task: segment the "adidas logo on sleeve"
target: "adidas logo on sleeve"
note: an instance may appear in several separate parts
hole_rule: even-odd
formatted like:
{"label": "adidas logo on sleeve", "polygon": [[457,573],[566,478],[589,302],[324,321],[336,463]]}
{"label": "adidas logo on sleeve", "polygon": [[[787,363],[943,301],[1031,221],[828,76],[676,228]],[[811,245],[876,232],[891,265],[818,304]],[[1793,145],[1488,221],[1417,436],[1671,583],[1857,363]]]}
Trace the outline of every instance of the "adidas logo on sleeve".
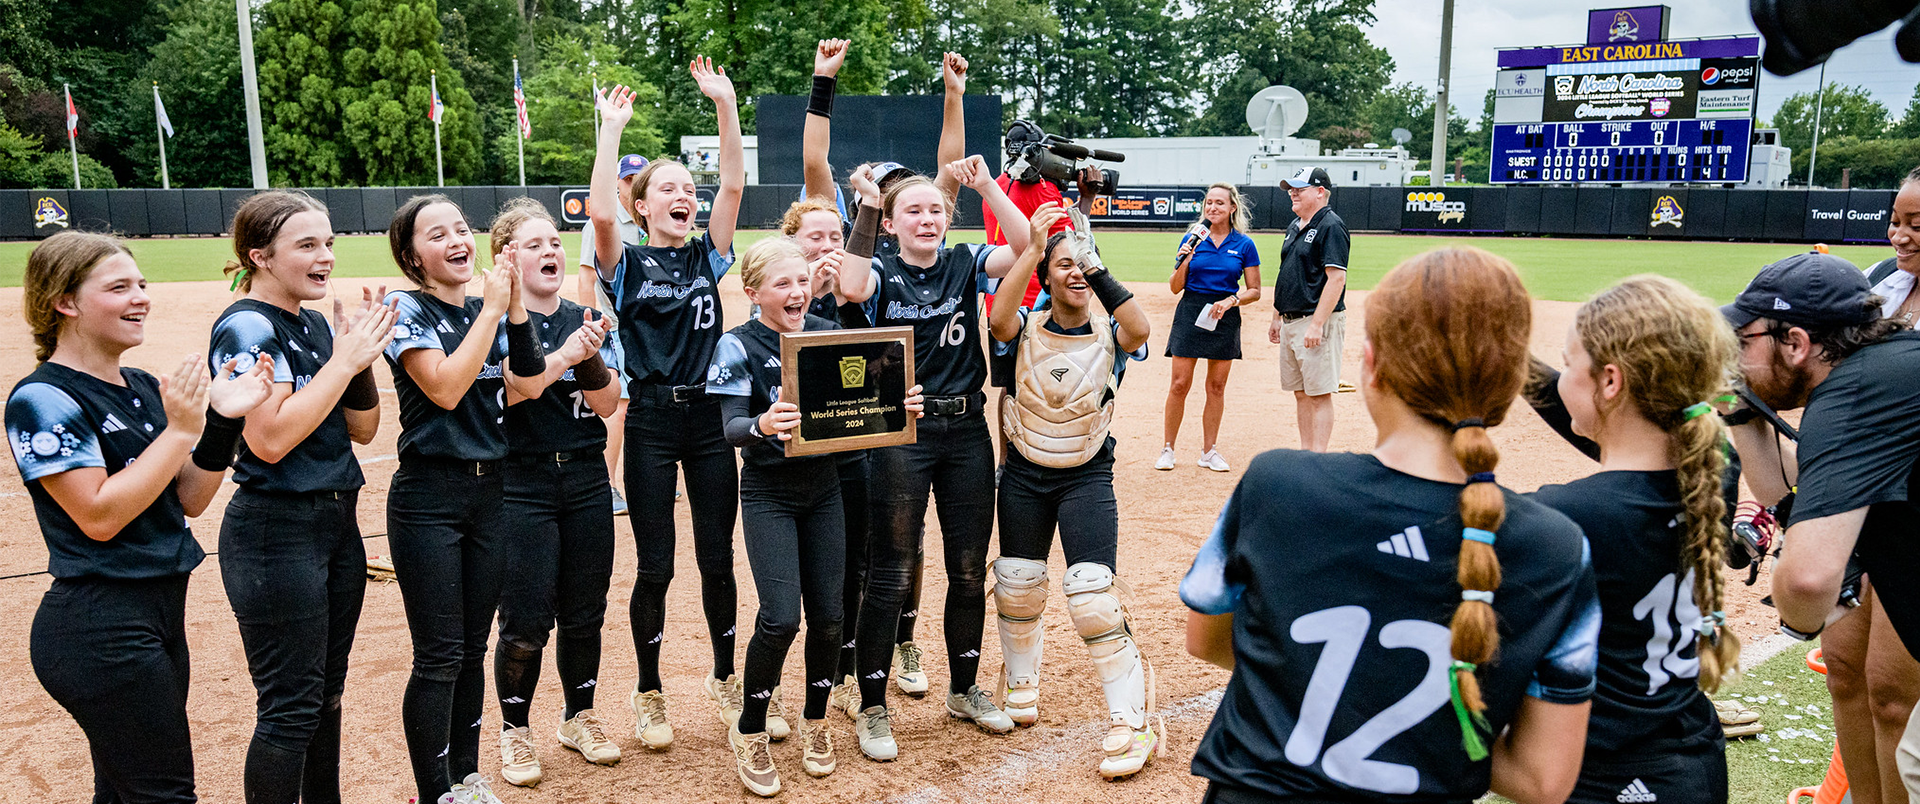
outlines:
{"label": "adidas logo on sleeve", "polygon": [[1616,800],[1622,804],[1652,804],[1657,801],[1657,796],[1651,792],[1641,779],[1636,778],[1618,794]]}
{"label": "adidas logo on sleeve", "polygon": [[1380,552],[1425,562],[1431,561],[1418,526],[1410,526],[1400,533],[1396,533],[1387,539],[1378,543],[1377,548]]}

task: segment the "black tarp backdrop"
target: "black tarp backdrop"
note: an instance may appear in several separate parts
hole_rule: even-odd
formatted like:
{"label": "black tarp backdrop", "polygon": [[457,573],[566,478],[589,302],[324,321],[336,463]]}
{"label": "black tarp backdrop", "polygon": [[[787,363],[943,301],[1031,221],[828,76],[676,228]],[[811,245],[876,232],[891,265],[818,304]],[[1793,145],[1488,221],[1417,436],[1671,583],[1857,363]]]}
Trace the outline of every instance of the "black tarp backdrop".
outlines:
{"label": "black tarp backdrop", "polygon": [[[844,181],[853,167],[866,162],[896,161],[923,175],[931,175],[938,168],[936,151],[930,144],[939,142],[944,102],[940,95],[841,95],[833,100],[829,159],[836,181]],[[764,95],[755,97],[760,183],[771,185],[799,185],[804,183],[802,145],[808,95]],[[981,154],[994,176],[999,176],[1003,155],[1002,102],[999,96],[967,95],[963,100],[967,154]],[[1125,165],[1112,166],[1121,171],[1124,185]]]}
{"label": "black tarp backdrop", "polygon": [[[1883,243],[1894,190],[1740,190],[1688,188],[1519,186],[1515,187],[1347,187],[1335,189],[1331,204],[1355,231],[1417,232],[1716,240],[1744,240]],[[0,190],[0,239],[39,239],[68,227],[132,236],[219,235],[227,232],[234,210],[254,191],[248,190]],[[474,227],[485,229],[504,202],[525,195],[541,201],[568,230],[584,222],[585,187],[476,187],[333,188],[305,190],[328,206],[334,229],[339,233],[383,232],[396,207],[415,195],[440,193],[460,204]],[[1096,209],[1095,223],[1116,227],[1183,227],[1193,222],[1205,187],[1123,187],[1118,198]],[[743,195],[739,223],[742,229],[772,229],[802,190],[798,184],[748,186]],[[1249,204],[1255,230],[1283,231],[1294,218],[1286,191],[1276,187],[1240,187]],[[980,196],[965,189],[957,203],[956,227],[977,229],[981,223]],[[702,187],[703,219],[714,187]]]}

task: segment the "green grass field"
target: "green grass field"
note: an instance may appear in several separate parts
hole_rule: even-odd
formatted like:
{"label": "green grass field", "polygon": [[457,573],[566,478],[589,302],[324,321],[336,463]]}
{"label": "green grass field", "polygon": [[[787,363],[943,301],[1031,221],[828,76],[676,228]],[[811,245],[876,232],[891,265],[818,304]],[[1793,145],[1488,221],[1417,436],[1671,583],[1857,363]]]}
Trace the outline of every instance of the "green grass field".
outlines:
{"label": "green grass field", "polygon": [[[1397,262],[1428,249],[1458,244],[1480,247],[1514,261],[1535,298],[1578,302],[1621,278],[1641,273],[1658,273],[1678,278],[1715,300],[1729,301],[1763,265],[1809,248],[1799,244],[1554,239],[1550,238],[1359,235],[1353,241],[1352,287],[1369,288]],[[231,255],[230,241],[223,237],[134,240],[131,248],[150,281],[214,280]],[[1131,281],[1160,281],[1167,276],[1180,235],[1176,232],[1108,232],[1099,236],[1105,260],[1121,278]],[[336,245],[338,273],[348,277],[398,276],[383,236],[341,237]],[[31,242],[0,243],[0,287],[19,286]],[[1832,251],[1864,268],[1892,254],[1889,247],[1838,246]],[[1269,264],[1268,283],[1281,251],[1283,234],[1253,235]],[[955,231],[953,241],[980,242],[982,231]],[[769,233],[742,232],[742,246]],[[570,254],[578,255],[577,234],[567,236]]]}

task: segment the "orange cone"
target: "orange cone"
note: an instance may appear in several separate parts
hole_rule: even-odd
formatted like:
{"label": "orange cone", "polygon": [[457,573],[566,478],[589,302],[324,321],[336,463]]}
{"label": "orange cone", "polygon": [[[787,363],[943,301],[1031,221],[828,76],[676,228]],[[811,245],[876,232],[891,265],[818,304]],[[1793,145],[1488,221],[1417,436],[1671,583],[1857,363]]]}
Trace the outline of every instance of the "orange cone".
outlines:
{"label": "orange cone", "polygon": [[[1849,801],[1849,785],[1837,743],[1824,780],[1819,786],[1794,789],[1789,795],[1786,804],[1798,804],[1802,798],[1812,798],[1815,804],[1842,804]],[[1827,671],[1821,648],[1814,648],[1805,656],[1805,662],[1810,669],[1825,675]]]}

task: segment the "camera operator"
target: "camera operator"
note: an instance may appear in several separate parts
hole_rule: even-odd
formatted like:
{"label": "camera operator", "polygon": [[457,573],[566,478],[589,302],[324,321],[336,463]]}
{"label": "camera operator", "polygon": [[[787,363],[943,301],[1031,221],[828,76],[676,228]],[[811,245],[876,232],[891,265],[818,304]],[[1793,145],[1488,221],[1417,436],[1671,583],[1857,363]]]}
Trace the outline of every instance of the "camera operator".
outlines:
{"label": "camera operator", "polygon": [[[1783,455],[1771,425],[1759,416],[1732,429],[1749,485],[1763,501],[1777,500],[1797,480],[1782,554],[1773,571],[1773,594],[1783,633],[1809,640],[1833,625],[1832,645],[1844,661],[1867,662],[1865,677],[1874,678],[1872,655],[1920,636],[1920,587],[1910,572],[1920,558],[1920,512],[1912,495],[1920,438],[1920,334],[1881,316],[1882,299],[1872,294],[1865,276],[1847,260],[1810,252],[1767,266],[1724,312],[1740,337],[1740,368],[1752,395],[1778,411],[1804,407],[1797,456]],[[1903,795],[1886,765],[1893,728],[1903,728],[1897,762],[1909,794],[1920,790],[1920,726],[1888,717],[1899,704],[1869,698],[1869,706],[1843,707],[1848,693],[1857,702],[1858,689],[1835,691],[1842,757],[1856,781],[1875,779],[1861,797],[1891,804]],[[1837,604],[1852,556],[1874,581],[1871,607],[1864,616],[1845,616],[1853,610]],[[1864,721],[1875,721],[1879,738],[1869,741]],[[1797,478],[1784,477],[1790,460],[1797,464]],[[1872,627],[1882,617],[1887,628]]]}

